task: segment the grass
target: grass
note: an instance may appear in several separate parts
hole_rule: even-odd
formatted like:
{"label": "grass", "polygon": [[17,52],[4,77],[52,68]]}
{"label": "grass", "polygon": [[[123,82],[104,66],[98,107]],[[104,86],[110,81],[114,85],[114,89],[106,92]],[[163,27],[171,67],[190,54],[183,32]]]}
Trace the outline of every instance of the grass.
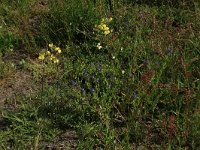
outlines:
{"label": "grass", "polygon": [[[2,115],[0,119],[0,145],[2,149],[38,149],[53,148],[76,149],[200,149],[200,111],[200,60],[199,56],[200,42],[199,35],[200,23],[200,5],[198,1],[191,2],[181,1],[167,3],[155,1],[150,4],[146,1],[139,1],[135,2],[116,0],[111,5],[107,1],[97,0],[95,2],[83,0],[71,1],[73,0],[47,1],[40,0],[18,1],[11,4],[5,0],[0,6],[0,54],[0,81],[4,84],[3,80],[14,77],[15,72],[24,72],[31,73],[33,82],[26,82],[37,88],[26,94],[18,92],[11,97],[3,97],[4,101],[0,103]],[[38,60],[39,53],[48,49],[53,53],[57,53],[48,47],[51,42],[63,51],[59,57],[60,63],[56,64],[50,61],[49,56],[44,60]],[[102,18],[106,19],[112,17],[112,21],[104,22],[111,32],[104,36],[104,29],[99,29],[98,25],[102,24]]]}

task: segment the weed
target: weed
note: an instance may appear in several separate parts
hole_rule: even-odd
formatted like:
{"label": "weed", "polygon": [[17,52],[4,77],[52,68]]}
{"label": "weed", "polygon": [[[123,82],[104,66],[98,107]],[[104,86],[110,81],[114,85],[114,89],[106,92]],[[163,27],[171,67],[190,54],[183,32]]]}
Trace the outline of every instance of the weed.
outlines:
{"label": "weed", "polygon": [[[200,97],[199,34],[199,6],[198,2],[189,3],[181,0],[169,2],[161,1],[124,1],[118,0],[114,1],[98,0],[92,2],[84,0],[70,1],[59,0],[61,1],[32,1],[16,2],[9,6],[6,0],[1,7],[0,15],[3,19],[0,30],[1,53],[3,53],[2,60],[9,54],[9,49],[16,51],[22,49],[30,60],[26,58],[21,69],[31,71],[36,86],[41,86],[40,90],[29,96],[19,96],[15,101],[15,108],[11,110],[3,110],[3,117],[7,127],[0,131],[0,141],[2,148],[27,149],[32,148],[37,149],[47,147],[53,143],[56,138],[60,139],[62,134],[73,130],[78,136],[73,143],[72,149],[183,149],[198,149],[200,145],[199,140],[200,134],[199,113],[200,105],[199,101]],[[0,60],[0,77],[8,77],[9,63]],[[67,147],[67,142],[63,139],[64,146]],[[40,6],[37,11],[35,5]],[[47,143],[45,147],[43,142]]]}

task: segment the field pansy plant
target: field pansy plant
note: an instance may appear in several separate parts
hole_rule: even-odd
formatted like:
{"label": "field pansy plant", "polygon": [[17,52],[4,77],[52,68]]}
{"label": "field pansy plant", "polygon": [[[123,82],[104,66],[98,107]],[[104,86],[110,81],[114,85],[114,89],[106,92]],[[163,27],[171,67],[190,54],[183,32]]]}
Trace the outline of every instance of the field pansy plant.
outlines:
{"label": "field pansy plant", "polygon": [[102,18],[101,23],[97,25],[96,24],[94,30],[99,32],[105,35],[105,36],[111,33],[112,29],[111,31],[108,25],[113,19],[112,17],[108,18]]}
{"label": "field pansy plant", "polygon": [[48,46],[48,49],[46,50],[42,50],[41,54],[40,52],[39,55],[38,59],[43,61],[46,60],[47,62],[50,61],[56,64],[60,63],[59,62],[58,56],[60,55],[62,51],[61,51],[60,47],[58,47],[54,45],[52,44],[54,43],[50,43]]}

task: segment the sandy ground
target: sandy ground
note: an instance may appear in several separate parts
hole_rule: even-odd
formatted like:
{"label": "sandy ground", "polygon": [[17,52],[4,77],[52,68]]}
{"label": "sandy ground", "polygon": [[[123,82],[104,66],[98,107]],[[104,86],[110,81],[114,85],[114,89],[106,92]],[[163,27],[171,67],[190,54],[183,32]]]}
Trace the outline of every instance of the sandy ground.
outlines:
{"label": "sandy ground", "polygon": [[26,72],[21,72],[19,71],[6,78],[0,79],[0,108],[1,110],[4,106],[5,101],[11,99],[15,99],[15,96],[18,95],[27,95],[27,96],[33,93],[33,85],[31,84],[32,80],[32,78],[31,74]]}

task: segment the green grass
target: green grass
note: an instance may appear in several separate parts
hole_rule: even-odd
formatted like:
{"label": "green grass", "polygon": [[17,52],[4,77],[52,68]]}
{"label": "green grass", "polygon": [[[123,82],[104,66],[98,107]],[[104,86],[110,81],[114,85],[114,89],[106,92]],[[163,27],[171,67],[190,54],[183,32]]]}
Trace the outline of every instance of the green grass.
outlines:
{"label": "green grass", "polygon": [[[35,0],[21,2],[17,1],[11,4],[5,0],[0,6],[0,27],[0,53],[2,53],[2,60],[0,60],[0,79],[4,79],[13,72],[26,70],[32,74],[34,83],[38,90],[29,95],[18,94],[12,99],[7,99],[5,107],[2,111],[1,119],[4,124],[0,129],[0,146],[4,149],[45,149],[45,144],[50,145],[64,133],[70,129],[76,131],[77,136],[75,149],[200,149],[200,143],[200,48],[200,36],[199,32],[200,26],[200,4],[196,1],[190,3],[181,1],[169,3],[155,1],[150,4],[146,1],[141,1],[134,3],[127,1],[117,0],[112,5],[112,11],[109,10],[109,5],[107,1],[96,0],[96,3],[84,0],[67,0],[40,2]],[[62,49],[59,66],[50,62],[42,63],[37,58],[42,49],[48,49],[48,43],[53,43]],[[101,23],[102,18],[110,18],[114,19],[108,25],[112,32],[106,36],[98,31],[94,30],[95,26]],[[8,67],[14,62],[17,68]],[[67,143],[70,138],[59,141]],[[98,50],[97,43],[101,44],[102,48]],[[17,61],[12,60],[17,56]]]}

